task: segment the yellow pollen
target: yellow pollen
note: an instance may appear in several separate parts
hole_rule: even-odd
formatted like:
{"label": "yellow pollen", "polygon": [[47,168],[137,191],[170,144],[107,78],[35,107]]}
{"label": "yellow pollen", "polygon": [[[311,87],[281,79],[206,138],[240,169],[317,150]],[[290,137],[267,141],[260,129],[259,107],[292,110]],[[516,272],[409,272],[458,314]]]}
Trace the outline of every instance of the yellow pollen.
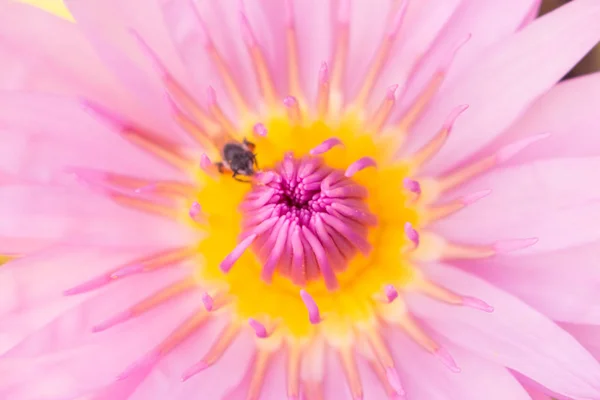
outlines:
{"label": "yellow pollen", "polygon": [[357,322],[372,323],[375,319],[377,306],[375,296],[388,284],[402,289],[413,276],[412,266],[401,250],[410,244],[403,230],[405,222],[418,223],[417,209],[409,204],[410,194],[402,186],[403,179],[407,177],[410,166],[381,159],[381,154],[386,154],[386,142],[371,133],[362,131],[363,122],[354,115],[347,115],[338,123],[320,120],[298,124],[280,115],[276,115],[269,120],[263,122],[269,133],[264,137],[254,136],[249,126],[243,135],[256,144],[256,152],[262,171],[268,171],[291,151],[297,159],[308,155],[311,150],[330,138],[336,137],[343,143],[321,155],[326,166],[343,171],[356,160],[369,156],[377,162],[377,168],[367,168],[356,173],[351,179],[368,190],[366,201],[370,212],[377,216],[377,224],[368,228],[368,240],[373,250],[367,255],[358,254],[348,261],[345,271],[336,273],[340,288],[333,292],[329,291],[322,280],[310,281],[305,288],[313,297],[323,317],[323,321],[317,325],[310,325],[306,308],[299,295],[300,287],[276,271],[270,284],[261,279],[262,261],[249,248],[226,275],[218,266],[240,241],[239,236],[242,231],[243,212],[238,208],[252,186],[235,181],[230,175],[221,175],[213,179],[205,179],[193,200],[201,204],[203,213],[208,220],[206,237],[197,248],[203,259],[198,269],[198,279],[204,284],[228,291],[233,300],[233,307],[240,322],[251,318],[274,321],[282,334],[294,337],[310,337],[317,331],[334,340],[342,340]]}

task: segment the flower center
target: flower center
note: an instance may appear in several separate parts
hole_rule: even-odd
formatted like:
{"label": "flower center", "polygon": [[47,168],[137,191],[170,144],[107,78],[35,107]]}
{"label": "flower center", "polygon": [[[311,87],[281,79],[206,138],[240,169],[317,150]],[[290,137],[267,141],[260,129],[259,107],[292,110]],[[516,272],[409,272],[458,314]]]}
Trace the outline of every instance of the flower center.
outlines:
{"label": "flower center", "polygon": [[[201,206],[208,234],[197,249],[204,259],[198,271],[199,281],[204,282],[210,296],[227,291],[234,299],[235,312],[241,321],[258,318],[266,327],[277,325],[278,332],[296,337],[311,337],[315,332],[313,323],[320,320],[316,314],[306,317],[312,299],[324,317],[317,329],[332,340],[346,340],[357,322],[372,323],[377,303],[372,297],[380,294],[385,299],[385,286],[403,287],[415,271],[402,250],[411,244],[402,227],[407,222],[418,223],[417,210],[409,204],[411,194],[401,183],[410,171],[405,164],[377,162],[386,151],[386,142],[362,131],[354,115],[349,115],[334,124],[321,121],[303,124],[296,123],[281,115],[263,122],[268,133],[264,136],[255,136],[251,130],[243,132],[256,146],[257,157],[261,170],[254,176],[252,185],[238,182],[229,175],[217,174],[203,182],[195,199]],[[312,298],[300,295],[301,289]]]}
{"label": "flower center", "polygon": [[348,262],[355,254],[357,249],[366,255],[371,247],[367,239],[367,225],[373,225],[377,219],[369,211],[364,199],[367,195],[367,190],[346,176],[343,171],[330,168],[320,159],[315,157],[294,158],[291,153],[286,153],[284,160],[259,178],[261,182],[245,198],[241,206],[244,211],[242,239],[254,237],[252,248],[263,264],[262,277],[266,282],[271,282],[275,270],[292,280],[295,284],[303,286],[309,281],[323,278],[329,291],[338,287],[335,273],[345,271]]}

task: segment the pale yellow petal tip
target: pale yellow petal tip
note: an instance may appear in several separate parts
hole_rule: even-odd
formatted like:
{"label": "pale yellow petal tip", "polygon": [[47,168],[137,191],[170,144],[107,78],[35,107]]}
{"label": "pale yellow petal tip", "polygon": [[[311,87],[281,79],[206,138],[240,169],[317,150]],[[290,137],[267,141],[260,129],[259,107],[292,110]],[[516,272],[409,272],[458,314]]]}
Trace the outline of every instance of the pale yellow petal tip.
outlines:
{"label": "pale yellow petal tip", "polygon": [[51,13],[66,19],[72,21],[73,19],[67,8],[64,3],[60,0],[20,0],[21,2],[33,5]]}

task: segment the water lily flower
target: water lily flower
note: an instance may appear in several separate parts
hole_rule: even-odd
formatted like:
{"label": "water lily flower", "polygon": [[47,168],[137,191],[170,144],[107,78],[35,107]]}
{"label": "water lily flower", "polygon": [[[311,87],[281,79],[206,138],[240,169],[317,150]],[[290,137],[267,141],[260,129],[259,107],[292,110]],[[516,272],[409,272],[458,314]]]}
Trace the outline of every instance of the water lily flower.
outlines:
{"label": "water lily flower", "polygon": [[576,0],[537,20],[537,0],[216,0],[65,0],[75,24],[18,2],[1,0],[0,9],[0,255],[12,258],[0,271],[0,398],[13,400],[118,399],[145,400],[232,399],[396,399],[600,399],[599,303],[600,207],[597,175],[600,167],[599,73],[555,85],[600,40],[600,1]]}

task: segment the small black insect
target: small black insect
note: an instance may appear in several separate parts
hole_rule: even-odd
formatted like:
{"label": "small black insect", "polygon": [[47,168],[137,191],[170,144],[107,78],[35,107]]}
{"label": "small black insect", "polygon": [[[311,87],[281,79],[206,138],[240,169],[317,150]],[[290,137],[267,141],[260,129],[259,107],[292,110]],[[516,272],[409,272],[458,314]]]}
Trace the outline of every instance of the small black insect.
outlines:
{"label": "small black insect", "polygon": [[232,177],[238,181],[249,183],[252,181],[238,178],[240,175],[249,177],[255,175],[255,167],[258,168],[258,164],[255,152],[253,152],[256,145],[244,139],[242,143],[235,142],[231,142],[224,145],[222,152],[223,161],[216,164],[220,173],[224,173],[227,169],[232,171],[233,175]]}

